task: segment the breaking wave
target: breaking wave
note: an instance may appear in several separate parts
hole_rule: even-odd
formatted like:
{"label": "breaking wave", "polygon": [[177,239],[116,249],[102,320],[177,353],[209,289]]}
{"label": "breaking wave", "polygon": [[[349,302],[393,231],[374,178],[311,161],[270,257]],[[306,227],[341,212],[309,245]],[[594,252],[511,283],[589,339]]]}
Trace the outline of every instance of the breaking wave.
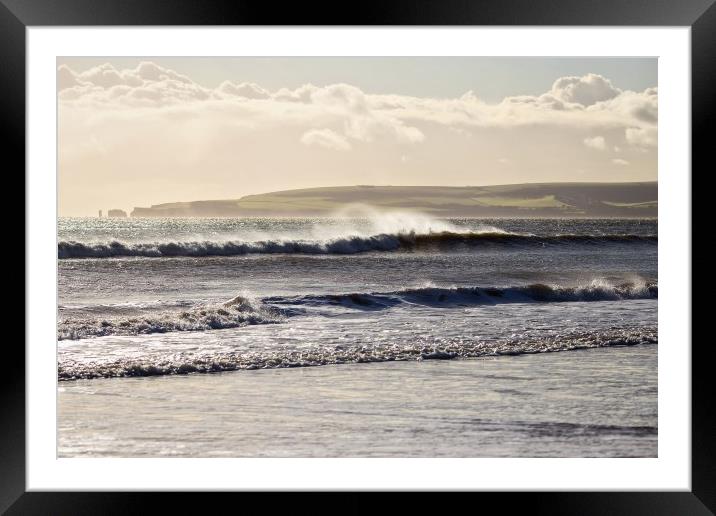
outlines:
{"label": "breaking wave", "polygon": [[85,362],[66,360],[58,365],[58,377],[60,381],[99,378],[151,376],[245,370],[305,367],[340,364],[403,361],[444,360],[467,358],[492,357],[566,351],[595,348],[656,344],[658,340],[656,328],[641,328],[615,328],[599,331],[573,331],[539,337],[515,337],[490,341],[466,341],[462,339],[431,345],[413,342],[392,346],[364,346],[356,347],[326,346],[308,350],[277,349],[273,350],[224,352],[205,355],[186,355],[176,354],[156,359],[124,358],[101,362]]}
{"label": "breaking wave", "polygon": [[279,323],[292,311],[258,305],[241,295],[235,298],[218,306],[203,306],[179,312],[167,312],[142,316],[128,317],[106,317],[99,320],[90,318],[70,319],[62,320],[58,325],[58,340],[73,340],[91,337],[98,337],[114,335],[123,336],[158,333],[189,331],[202,331],[235,328],[250,325]]}
{"label": "breaking wave", "polygon": [[117,316],[97,319],[89,317],[69,318],[60,321],[58,328],[58,340],[71,340],[114,335],[125,336],[145,334],[190,331],[203,331],[235,328],[250,325],[280,323],[293,316],[307,314],[312,307],[339,307],[356,310],[383,310],[400,305],[409,309],[412,305],[440,307],[491,305],[508,303],[609,301],[658,298],[658,285],[654,283],[628,283],[613,285],[603,281],[596,280],[586,285],[571,287],[553,286],[542,284],[499,288],[495,287],[454,287],[450,288],[432,287],[412,288],[389,292],[325,294],[293,296],[277,296],[254,300],[240,295],[223,304],[194,307],[183,311],[152,312],[141,316],[121,317],[122,312],[113,311]]}
{"label": "breaking wave", "polygon": [[85,243],[74,241],[59,241],[58,246],[58,259],[83,258],[139,257],[180,257],[235,256],[250,254],[353,254],[376,251],[381,252],[404,250],[428,250],[432,248],[448,250],[452,247],[464,245],[510,245],[514,246],[622,243],[636,243],[657,244],[657,235],[617,234],[591,235],[577,234],[567,234],[544,236],[503,232],[498,230],[479,232],[444,231],[423,233],[405,232],[345,236],[322,240],[282,239],[255,241],[194,241],[127,243],[116,241],[104,243]]}
{"label": "breaking wave", "polygon": [[607,301],[635,299],[649,299],[658,297],[658,285],[654,283],[628,283],[614,285],[601,281],[594,281],[589,284],[575,287],[565,287],[540,284],[502,288],[492,287],[455,287],[451,288],[429,287],[406,289],[398,291],[381,293],[357,293],[274,297],[264,298],[262,302],[277,305],[305,305],[309,306],[338,305],[359,309],[381,309],[402,304],[411,304],[431,306],[449,306],[512,303],[547,302]]}

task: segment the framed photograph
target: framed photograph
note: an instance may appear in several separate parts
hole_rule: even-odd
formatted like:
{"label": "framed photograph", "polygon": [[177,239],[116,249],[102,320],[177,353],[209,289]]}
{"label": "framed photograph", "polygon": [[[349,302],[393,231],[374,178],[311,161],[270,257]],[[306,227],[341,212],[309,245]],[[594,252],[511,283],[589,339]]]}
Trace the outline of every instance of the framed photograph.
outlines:
{"label": "framed photograph", "polygon": [[[348,17],[316,6],[279,11],[253,3],[61,2],[1,0],[3,110],[7,147],[26,176],[26,348],[15,346],[4,384],[1,509],[9,514],[126,513],[137,505],[137,491],[471,491],[544,514],[714,514],[714,459],[706,368],[713,362],[711,347],[691,338],[692,171],[713,161],[706,151],[706,124],[713,110],[716,10],[711,0],[678,4],[555,2],[515,2],[368,5]],[[171,499],[177,509],[206,501]]]}

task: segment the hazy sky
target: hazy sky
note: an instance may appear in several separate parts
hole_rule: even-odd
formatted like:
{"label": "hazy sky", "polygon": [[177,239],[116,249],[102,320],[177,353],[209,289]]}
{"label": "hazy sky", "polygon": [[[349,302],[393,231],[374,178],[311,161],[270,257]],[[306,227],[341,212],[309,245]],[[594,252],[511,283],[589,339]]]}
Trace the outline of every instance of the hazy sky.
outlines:
{"label": "hazy sky", "polygon": [[657,179],[657,59],[647,58],[140,58],[58,58],[60,215],[96,215],[98,209],[130,208],[165,202],[233,198],[254,193],[293,188],[363,184],[423,185],[470,185],[554,181],[632,181]]}

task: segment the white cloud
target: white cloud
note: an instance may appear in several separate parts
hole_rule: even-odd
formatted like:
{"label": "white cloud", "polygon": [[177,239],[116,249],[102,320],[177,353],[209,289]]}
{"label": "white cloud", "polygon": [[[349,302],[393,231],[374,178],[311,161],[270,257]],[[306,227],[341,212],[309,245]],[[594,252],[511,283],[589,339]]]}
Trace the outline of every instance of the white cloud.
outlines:
{"label": "white cloud", "polygon": [[596,136],[594,137],[588,137],[583,140],[584,145],[591,148],[598,150],[606,150],[606,143],[604,137],[600,136]]}
{"label": "white cloud", "polygon": [[554,82],[551,92],[554,97],[565,102],[576,103],[586,106],[590,106],[596,103],[617,97],[622,91],[614,87],[609,80],[600,75],[591,73],[581,77],[572,76],[559,78]]}
{"label": "white cloud", "polygon": [[424,134],[417,128],[408,126],[399,120],[370,107],[365,94],[358,88],[345,84],[335,84],[320,88],[316,88],[312,90],[310,98],[312,103],[332,113],[342,115],[344,123],[344,131],[347,137],[366,142],[372,142],[387,139],[401,143],[418,143],[424,141]]}
{"label": "white cloud", "polygon": [[[107,63],[78,73],[63,65],[58,68],[59,97],[64,106],[78,108],[101,108],[102,112],[155,108],[157,113],[142,116],[184,116],[199,117],[234,116],[234,124],[257,127],[287,124],[302,126],[303,131],[323,127],[340,127],[343,139],[367,142],[394,142],[402,144],[418,144],[426,141],[425,124],[440,124],[459,134],[470,135],[475,128],[503,128],[532,126],[571,127],[593,131],[624,130],[626,145],[643,149],[655,147],[657,142],[658,90],[651,87],[641,93],[617,89],[606,77],[594,74],[558,78],[549,91],[542,94],[507,97],[497,104],[486,104],[472,90],[454,99],[419,98],[401,95],[368,95],[358,88],[347,84],[335,84],[322,87],[307,84],[292,90],[285,88],[272,92],[255,83],[225,81],[216,88],[205,88],[185,76],[146,60],[133,69],[119,70]],[[590,148],[606,150],[605,138],[596,136],[582,140]]]}
{"label": "white cloud", "polygon": [[466,102],[479,102],[479,98],[477,94],[472,90],[470,90],[463,94],[460,98],[460,100]]}
{"label": "white cloud", "polygon": [[308,103],[312,103],[312,96],[319,88],[311,84],[306,84],[293,90],[286,88],[282,88],[272,95],[272,98],[277,101]]}
{"label": "white cloud", "polygon": [[[624,130],[628,127],[645,128],[656,128],[657,96],[653,88],[640,93],[624,91],[607,100],[592,102],[598,95],[594,91],[590,99],[584,92],[580,96],[566,85],[563,90],[546,92],[540,95],[526,95],[507,97],[497,104],[488,104],[471,95],[467,98],[445,99],[422,98],[394,95],[369,95],[367,99],[370,107],[411,124],[421,121],[439,124],[458,129],[529,127],[535,126],[554,127],[569,127],[581,130],[608,131],[616,128]],[[582,100],[586,105],[571,100]],[[608,95],[602,92],[600,98]]]}
{"label": "white cloud", "polygon": [[303,134],[301,138],[301,142],[306,145],[315,145],[330,149],[342,151],[346,151],[351,149],[350,143],[342,136],[329,129],[314,129]]}
{"label": "white cloud", "polygon": [[[410,144],[421,143],[426,138],[421,131],[399,119],[369,105],[368,98],[359,88],[345,84],[335,84],[320,88],[308,84],[292,90],[284,88],[272,93],[255,83],[223,81],[216,89],[204,88],[184,76],[150,62],[142,62],[137,68],[119,71],[107,63],[78,74],[65,66],[58,67],[59,99],[67,106],[113,110],[127,110],[152,107],[162,109],[165,116],[176,116],[180,110],[198,117],[216,116],[218,109],[242,118],[243,123],[249,118],[256,124],[292,123],[314,127],[328,124],[342,126],[344,135],[341,140],[348,138],[366,142],[384,141]],[[345,143],[334,143],[334,146],[344,147]]]}
{"label": "white cloud", "polygon": [[152,106],[157,107],[176,103],[207,100],[215,96],[213,91],[200,86],[187,77],[151,62],[143,61],[134,69],[118,70],[108,63],[77,73],[63,65],[58,68],[58,92],[61,101],[73,101],[93,105],[100,104],[117,106]]}
{"label": "white cloud", "polygon": [[629,161],[619,158],[615,158],[611,160],[613,164],[620,166],[627,166],[631,163]]}
{"label": "white cloud", "polygon": [[[255,83],[226,81],[214,89],[202,87],[185,76],[150,62],[143,62],[134,69],[118,70],[107,64],[77,74],[65,66],[58,67],[58,85],[60,101],[78,106],[100,106],[113,109],[126,109],[152,107],[163,108],[195,102],[194,111],[201,110],[201,103],[205,103],[207,112],[214,109],[209,103],[220,102],[232,107],[239,103],[256,118],[270,119],[279,116],[314,127],[326,126],[326,119],[341,122],[346,137],[367,142],[379,141],[388,138],[403,143],[419,143],[425,141],[425,134],[415,123],[437,123],[467,134],[470,127],[566,126],[601,129],[619,128],[631,130],[626,142],[645,146],[656,131],[658,91],[654,87],[640,93],[616,89],[607,78],[594,74],[556,79],[550,91],[534,96],[527,95],[507,97],[495,105],[482,102],[472,90],[458,98],[448,99],[421,98],[401,95],[369,95],[354,86],[346,84],[336,84],[320,87],[308,84],[292,90],[284,88],[271,92]],[[648,136],[637,136],[635,131],[648,131]]]}
{"label": "white cloud", "polygon": [[233,96],[242,97],[248,99],[266,99],[270,97],[270,93],[265,89],[254,83],[249,83],[245,82],[237,84],[230,81],[225,81],[216,89],[220,92],[228,96]]}

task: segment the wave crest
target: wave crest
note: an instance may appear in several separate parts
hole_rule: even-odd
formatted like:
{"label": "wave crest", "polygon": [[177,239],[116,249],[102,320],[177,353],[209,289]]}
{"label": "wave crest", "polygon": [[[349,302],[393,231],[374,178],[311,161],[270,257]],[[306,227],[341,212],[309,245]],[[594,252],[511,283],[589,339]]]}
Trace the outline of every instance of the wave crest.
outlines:
{"label": "wave crest", "polygon": [[143,257],[180,257],[235,256],[250,254],[355,254],[376,251],[383,252],[401,250],[415,250],[435,248],[446,249],[461,245],[549,245],[623,243],[657,243],[657,235],[616,234],[599,235],[568,234],[545,236],[512,233],[496,231],[472,232],[441,231],[424,233],[384,233],[366,236],[354,235],[322,240],[311,240],[295,239],[291,240],[237,241],[206,241],[126,243],[117,241],[102,243],[85,243],[74,241],[59,241],[58,246],[58,259],[83,258]]}
{"label": "wave crest", "polygon": [[627,283],[612,285],[603,281],[596,280],[586,285],[572,287],[552,286],[544,284],[533,284],[525,286],[505,287],[455,287],[449,288],[433,287],[411,288],[398,291],[379,293],[358,293],[293,296],[264,298],[262,302],[275,305],[306,305],[310,306],[331,305],[339,305],[357,309],[372,310],[383,309],[402,304],[411,304],[431,306],[466,306],[486,304],[545,302],[605,301],[658,298],[658,285],[654,283]]}
{"label": "wave crest", "polygon": [[238,296],[230,301],[219,306],[206,306],[180,312],[167,312],[150,316],[121,318],[87,319],[62,320],[58,326],[58,340],[73,340],[91,337],[98,337],[114,335],[123,336],[158,333],[189,331],[202,331],[235,328],[250,325],[278,323],[282,321],[288,312],[279,309],[255,304],[247,298]]}

